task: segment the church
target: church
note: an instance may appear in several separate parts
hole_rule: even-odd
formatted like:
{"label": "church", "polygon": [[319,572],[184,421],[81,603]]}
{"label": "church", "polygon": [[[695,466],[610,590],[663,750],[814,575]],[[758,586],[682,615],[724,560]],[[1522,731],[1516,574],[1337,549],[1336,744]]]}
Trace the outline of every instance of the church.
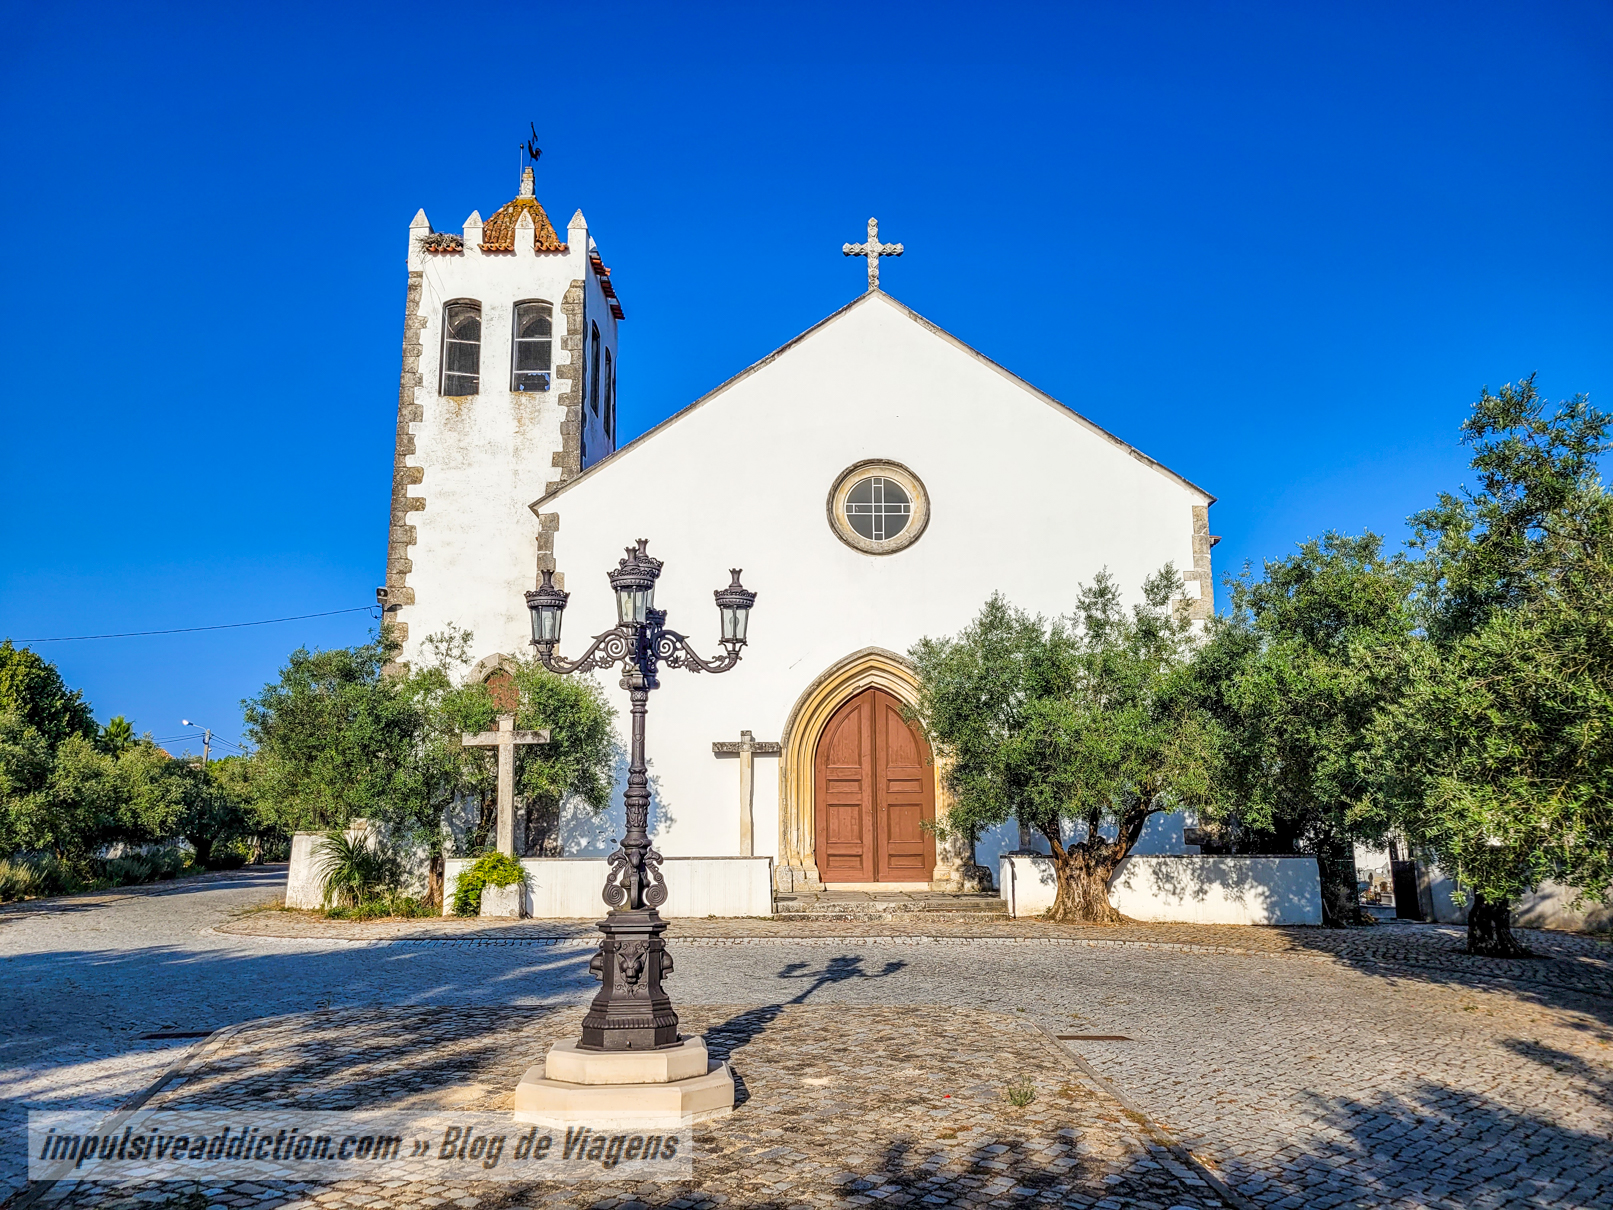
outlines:
{"label": "church", "polygon": [[[424,639],[453,625],[472,633],[480,680],[532,651],[525,595],[547,570],[571,594],[560,655],[574,655],[616,621],[607,573],[638,538],[664,563],[655,603],[703,655],[720,654],[714,594],[738,567],[757,598],[741,663],[724,676],[665,673],[648,711],[652,837],[666,858],[750,859],[780,893],[828,888],[960,889],[1021,843],[1012,825],[968,844],[937,840],[922,823],[946,815],[948,797],[922,732],[902,717],[917,688],[904,653],[921,637],[957,633],[996,590],[1018,607],[1052,617],[1070,611],[1079,586],[1106,568],[1130,594],[1166,562],[1179,569],[1194,617],[1212,613],[1210,494],[946,332],[879,287],[880,257],[901,254],[869,221],[868,242],[841,250],[868,259],[867,291],[632,441],[618,442],[616,364],[627,311],[580,209],[560,235],[536,195],[528,167],[515,197],[484,220],[474,211],[458,233],[435,230],[422,210],[408,227],[408,277],[386,581],[378,596],[404,644],[402,660],[419,659]],[[605,816],[567,819],[561,831],[563,857],[601,857],[621,834],[623,777]],[[1184,852],[1181,817],[1156,817],[1138,852]],[[614,676],[600,673],[606,689],[628,720]]]}

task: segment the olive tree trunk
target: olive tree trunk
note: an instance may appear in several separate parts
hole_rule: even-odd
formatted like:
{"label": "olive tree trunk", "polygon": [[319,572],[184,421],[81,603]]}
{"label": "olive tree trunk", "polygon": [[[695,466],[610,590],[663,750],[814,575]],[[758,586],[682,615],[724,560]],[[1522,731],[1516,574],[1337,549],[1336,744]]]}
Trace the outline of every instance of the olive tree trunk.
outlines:
{"label": "olive tree trunk", "polygon": [[1531,951],[1514,937],[1511,927],[1510,904],[1506,901],[1493,901],[1475,893],[1468,910],[1467,941],[1467,952],[1476,955],[1494,957],[1522,957],[1531,955]]}
{"label": "olive tree trunk", "polygon": [[432,906],[440,908],[443,902],[445,871],[445,857],[439,846],[435,851],[430,854],[427,873],[427,890],[426,899]]}
{"label": "olive tree trunk", "polygon": [[1316,851],[1319,873],[1323,926],[1329,928],[1340,928],[1359,923],[1361,914],[1357,886],[1358,875],[1354,860],[1354,844],[1347,839],[1327,838],[1318,843]]}
{"label": "olive tree trunk", "polygon": [[209,835],[187,835],[186,839],[192,845],[195,855],[195,862],[198,867],[206,867],[211,858],[214,845],[214,838]]}
{"label": "olive tree trunk", "polygon": [[1056,898],[1047,918],[1061,923],[1119,924],[1127,919],[1109,903],[1108,892],[1109,882],[1120,862],[1125,858],[1141,835],[1148,814],[1143,813],[1124,819],[1116,840],[1108,841],[1098,834],[1095,821],[1089,827],[1087,839],[1077,844],[1065,846],[1056,825],[1042,829],[1049,842],[1057,880]]}

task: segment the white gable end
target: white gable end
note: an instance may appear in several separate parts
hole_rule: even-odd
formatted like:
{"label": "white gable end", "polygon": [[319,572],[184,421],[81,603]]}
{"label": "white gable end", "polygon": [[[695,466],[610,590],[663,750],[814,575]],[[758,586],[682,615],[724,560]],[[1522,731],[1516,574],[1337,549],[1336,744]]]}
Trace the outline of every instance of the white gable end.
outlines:
{"label": "white gable end", "polygon": [[[718,617],[711,595],[737,566],[758,598],[742,663],[720,678],[668,670],[650,703],[649,743],[658,847],[669,856],[735,855],[740,837],[737,762],[714,757],[711,744],[751,731],[758,741],[790,740],[826,679],[871,648],[899,658],[920,637],[959,631],[994,590],[1029,611],[1053,616],[1071,610],[1079,586],[1107,567],[1129,595],[1165,563],[1208,581],[1207,494],[1073,413],[878,292],[871,293],[510,520],[511,527],[552,533],[553,561],[571,595],[560,654],[574,654],[616,620],[605,574],[638,537],[665,563],[656,603],[703,654],[715,655]],[[869,554],[843,541],[830,521],[830,492],[846,469],[867,459],[899,464],[921,482],[929,513],[922,536],[894,554]],[[795,756],[755,762],[755,850],[796,871],[780,885],[813,881],[811,764],[816,736],[794,735]],[[492,599],[466,599],[460,624],[474,631],[477,655],[528,651],[529,626],[522,594],[536,582],[535,559],[507,569],[507,587]],[[533,484],[541,491],[545,469],[534,467]]]}
{"label": "white gable end", "polygon": [[[862,613],[893,647],[889,616],[894,591],[919,634],[953,631],[996,589],[1027,609],[1053,614],[1069,610],[1075,585],[1107,566],[1129,592],[1167,560],[1185,572],[1193,568],[1193,507],[1209,505],[1211,497],[917,320],[884,295],[873,294],[533,507],[559,516],[555,563],[574,585],[579,574],[603,575],[576,560],[598,540],[615,549],[633,537],[648,536],[656,553],[681,567],[698,558],[706,580],[743,558],[750,584],[768,595],[756,623],[771,632],[777,608],[818,609],[826,592],[840,617]],[[851,549],[834,536],[826,515],[828,490],[844,468],[866,459],[888,459],[911,468],[928,490],[931,512],[924,537],[897,554],[876,557]],[[788,582],[795,603],[779,602],[777,589]]]}

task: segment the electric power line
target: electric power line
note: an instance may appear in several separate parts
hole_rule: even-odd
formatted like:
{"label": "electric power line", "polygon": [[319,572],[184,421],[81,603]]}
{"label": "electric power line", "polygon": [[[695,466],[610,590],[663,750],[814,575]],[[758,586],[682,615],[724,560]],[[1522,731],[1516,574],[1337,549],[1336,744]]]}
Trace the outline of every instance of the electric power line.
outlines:
{"label": "electric power line", "polygon": [[149,631],[81,636],[65,636],[12,640],[18,644],[30,644],[63,641],[79,641],[133,637],[143,637],[258,626],[365,611],[374,613],[376,606],[363,606],[339,610],[248,622]]}

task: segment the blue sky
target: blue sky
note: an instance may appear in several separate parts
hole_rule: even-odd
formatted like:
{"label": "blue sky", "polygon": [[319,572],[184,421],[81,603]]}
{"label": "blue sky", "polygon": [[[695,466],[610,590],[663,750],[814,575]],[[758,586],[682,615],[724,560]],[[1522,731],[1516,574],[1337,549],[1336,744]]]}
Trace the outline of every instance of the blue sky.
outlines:
{"label": "blue sky", "polygon": [[[0,483],[0,633],[17,639],[215,624],[366,606],[383,574],[408,221],[422,205],[440,230],[509,200],[529,120],[541,134],[538,194],[558,224],[582,207],[627,308],[619,373],[622,435],[632,437],[859,294],[863,267],[838,253],[873,214],[909,251],[882,279],[890,293],[1216,495],[1218,574],[1332,528],[1404,536],[1404,517],[1463,479],[1456,429],[1477,390],[1538,371],[1545,391],[1613,403],[1613,6],[1536,3],[916,5],[9,5],[0,57],[0,229],[7,233]],[[291,648],[358,642],[373,622],[364,613],[199,635],[40,645],[98,710],[167,739],[187,716],[239,738],[239,701],[270,679]]]}

